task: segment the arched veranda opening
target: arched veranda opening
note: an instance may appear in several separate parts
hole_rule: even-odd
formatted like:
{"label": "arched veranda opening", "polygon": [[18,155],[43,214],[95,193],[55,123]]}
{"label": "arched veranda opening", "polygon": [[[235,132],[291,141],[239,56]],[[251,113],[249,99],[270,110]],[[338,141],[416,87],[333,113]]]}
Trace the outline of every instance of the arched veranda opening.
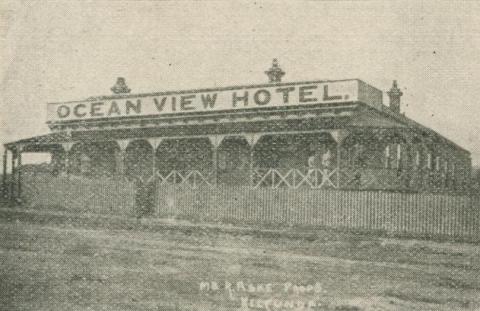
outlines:
{"label": "arched veranda opening", "polygon": [[73,145],[69,153],[70,157],[69,169],[71,174],[76,175],[93,178],[104,177],[110,177],[116,174],[116,161],[115,156],[118,150],[118,145],[114,142],[89,142],[87,143],[77,143]]}
{"label": "arched veranda opening", "polygon": [[309,186],[313,188],[330,187],[335,187],[336,183],[334,174],[337,172],[337,144],[330,133],[325,132],[317,133],[279,134],[262,136],[253,149],[254,172],[252,181],[255,187],[262,186],[266,186],[275,188],[283,186],[294,188],[301,186]]}
{"label": "arched veranda opening", "polygon": [[161,178],[161,182],[166,183],[177,183],[188,182],[194,185],[204,183],[214,184],[215,173],[214,170],[213,147],[208,138],[183,138],[181,139],[166,139],[161,142],[158,147],[155,154],[155,167],[157,176]]}
{"label": "arched veranda opening", "polygon": [[217,160],[218,182],[219,184],[234,185],[242,185],[247,186],[250,182],[250,162],[251,150],[250,146],[245,138],[241,136],[230,136],[224,138],[218,148],[217,153]]}
{"label": "arched veranda opening", "polygon": [[321,132],[323,133],[309,133],[289,134],[263,135],[254,147],[254,167],[259,168],[275,168],[284,169],[295,168],[300,169],[309,167],[324,168],[334,168],[336,164],[336,148],[337,144],[330,134]]}

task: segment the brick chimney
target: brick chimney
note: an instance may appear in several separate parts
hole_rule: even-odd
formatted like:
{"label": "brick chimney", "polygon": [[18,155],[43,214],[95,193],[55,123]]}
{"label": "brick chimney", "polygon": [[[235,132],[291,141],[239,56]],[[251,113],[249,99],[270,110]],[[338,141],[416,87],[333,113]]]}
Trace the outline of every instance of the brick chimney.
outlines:
{"label": "brick chimney", "polygon": [[389,106],[389,107],[392,111],[396,113],[400,113],[401,97],[403,94],[399,88],[397,86],[397,81],[393,79],[393,83],[392,87],[387,93],[390,99]]}

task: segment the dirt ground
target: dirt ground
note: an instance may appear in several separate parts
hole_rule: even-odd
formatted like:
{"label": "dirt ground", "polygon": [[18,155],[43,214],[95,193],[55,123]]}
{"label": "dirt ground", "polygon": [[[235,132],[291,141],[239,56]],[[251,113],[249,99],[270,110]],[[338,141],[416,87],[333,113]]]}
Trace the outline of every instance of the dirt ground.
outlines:
{"label": "dirt ground", "polygon": [[303,237],[293,237],[281,232],[271,232],[263,234],[259,231],[249,234],[247,230],[225,232],[214,227],[183,224],[180,230],[151,221],[126,220],[115,226],[114,219],[43,214],[33,211],[15,211],[5,207],[0,209],[0,310],[288,310],[310,309],[315,310],[480,310],[480,245],[386,238],[319,230]]}

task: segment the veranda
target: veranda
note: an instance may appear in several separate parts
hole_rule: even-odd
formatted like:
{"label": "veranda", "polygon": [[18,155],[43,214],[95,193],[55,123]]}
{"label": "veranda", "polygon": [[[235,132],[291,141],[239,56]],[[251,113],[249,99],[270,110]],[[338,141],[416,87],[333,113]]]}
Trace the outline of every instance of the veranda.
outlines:
{"label": "veranda", "polygon": [[[29,152],[51,152],[51,174],[96,179],[101,178],[137,180],[143,183],[155,181],[161,185],[182,184],[194,189],[202,186],[213,187],[220,185],[239,185],[251,187],[288,188],[379,190],[388,190],[416,192],[464,192],[468,190],[468,179],[461,161],[445,148],[435,148],[436,141],[430,137],[421,137],[408,130],[388,129],[331,130],[240,134],[186,136],[127,139],[107,141],[94,141],[16,145],[11,158],[14,179],[7,194],[13,197],[21,195],[22,171],[15,168],[20,166],[22,153]],[[7,161],[7,152],[3,157]]]}

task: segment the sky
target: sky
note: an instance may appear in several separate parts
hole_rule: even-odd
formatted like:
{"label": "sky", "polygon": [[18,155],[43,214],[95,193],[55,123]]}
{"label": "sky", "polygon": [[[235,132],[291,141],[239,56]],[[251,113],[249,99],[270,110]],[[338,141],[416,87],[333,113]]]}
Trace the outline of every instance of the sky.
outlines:
{"label": "sky", "polygon": [[47,133],[46,118],[46,103],[82,99],[92,96],[111,94],[110,88],[118,76],[125,77],[129,87],[136,93],[260,83],[268,82],[264,73],[275,57],[286,72],[283,81],[358,78],[384,91],[388,90],[395,78],[403,92],[402,110],[409,117],[435,130],[470,151],[474,165],[480,165],[480,105],[479,101],[480,63],[480,1],[391,1],[111,1],[17,1],[3,0],[0,4],[0,143]]}

